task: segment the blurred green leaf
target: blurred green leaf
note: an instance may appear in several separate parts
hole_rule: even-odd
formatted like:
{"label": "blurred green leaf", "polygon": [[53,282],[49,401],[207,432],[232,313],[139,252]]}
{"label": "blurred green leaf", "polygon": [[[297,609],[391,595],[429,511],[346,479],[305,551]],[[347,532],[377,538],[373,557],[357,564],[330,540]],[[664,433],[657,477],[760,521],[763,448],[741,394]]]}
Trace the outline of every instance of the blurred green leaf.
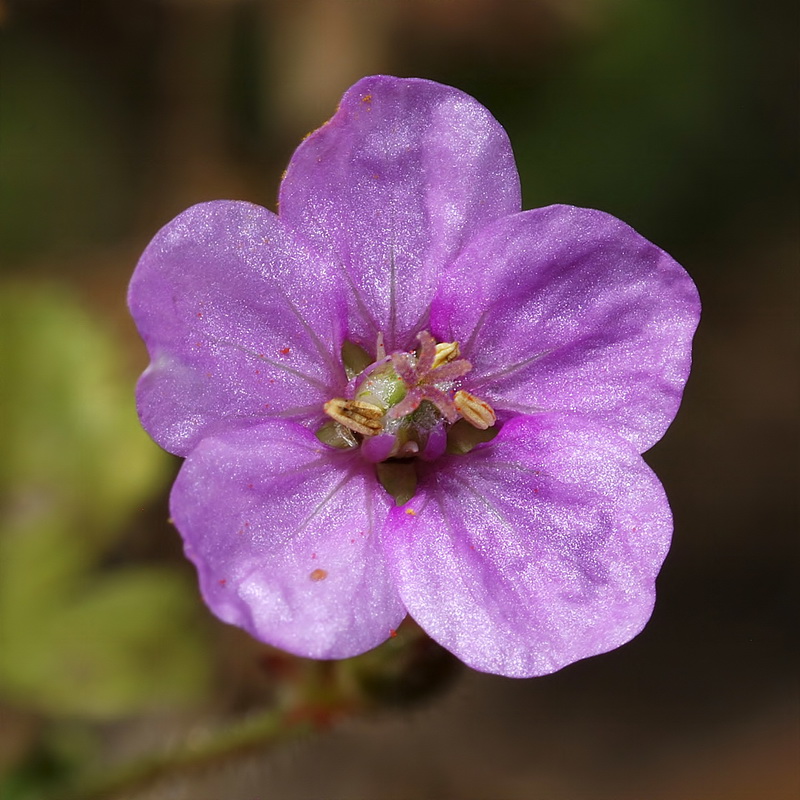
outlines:
{"label": "blurred green leaf", "polygon": [[656,222],[671,208],[694,191],[698,170],[689,167],[707,156],[708,144],[718,132],[720,72],[718,46],[707,4],[678,0],[666,3],[642,3],[637,0],[616,0],[587,39],[577,40],[559,61],[554,59],[536,100],[527,106],[517,104],[507,115],[519,133],[514,139],[527,208],[560,202],[603,208],[639,225]]}
{"label": "blurred green leaf", "polygon": [[146,708],[154,709],[190,702],[200,697],[207,678],[207,659],[199,648],[198,629],[192,630],[196,606],[187,585],[167,569],[129,568],[101,576],[68,602],[52,620],[47,639],[58,660],[51,657],[40,662],[39,691],[43,693],[40,700],[50,709],[72,714],[115,715]]}
{"label": "blurred green leaf", "polygon": [[190,701],[201,695],[207,678],[207,660],[200,631],[193,624],[196,592],[183,577],[167,568],[132,567],[101,570],[99,564],[130,516],[167,478],[168,459],[140,429],[133,405],[133,380],[124,374],[117,346],[107,331],[61,289],[9,285],[0,294],[0,366],[3,376],[2,413],[5,428],[0,450],[0,495],[3,511],[0,552],[0,690],[21,702],[48,712],[105,716]]}
{"label": "blurred green leaf", "polygon": [[4,433],[0,453],[0,485],[5,496],[11,495],[14,522],[24,527],[30,522],[69,517],[73,528],[80,524],[83,536],[107,539],[137,504],[165,479],[166,458],[141,429],[136,419],[131,378],[123,374],[117,345],[106,330],[83,311],[69,295],[52,289],[37,289],[4,285],[0,302],[0,365],[3,371],[3,409]]}

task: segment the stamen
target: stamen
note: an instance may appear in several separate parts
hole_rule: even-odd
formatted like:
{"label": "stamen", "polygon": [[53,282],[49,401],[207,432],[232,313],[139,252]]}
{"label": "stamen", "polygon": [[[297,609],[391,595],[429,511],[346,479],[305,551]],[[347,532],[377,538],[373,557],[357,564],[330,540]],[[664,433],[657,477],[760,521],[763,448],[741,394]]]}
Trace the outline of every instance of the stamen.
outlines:
{"label": "stamen", "polygon": [[454,404],[457,411],[461,416],[465,420],[473,426],[481,430],[485,430],[493,426],[496,422],[496,416],[494,411],[489,404],[472,394],[462,390],[455,393],[453,400]]}
{"label": "stamen", "polygon": [[[445,441],[442,434],[440,445],[430,448],[428,444],[434,431],[445,431],[447,425],[464,424],[469,430],[484,432],[496,424],[495,412],[487,402],[465,391],[457,391],[453,383],[472,370],[472,364],[461,357],[459,342],[437,342],[428,330],[417,333],[419,344],[416,352],[394,352],[387,356],[384,338],[379,332],[375,346],[377,361],[364,365],[369,355],[354,343],[346,342],[341,351],[350,381],[349,398],[333,398],[324,405],[324,411],[333,420],[320,429],[318,436],[323,443],[342,448],[361,446],[366,460],[378,463],[394,459],[426,458],[426,453],[441,453]],[[356,434],[369,440],[363,442]]]}
{"label": "stamen", "polygon": [[382,426],[380,420],[383,415],[383,410],[378,406],[365,402],[340,398],[335,398],[325,403],[323,408],[325,413],[341,424],[350,429],[365,436],[374,436],[382,430]]}
{"label": "stamen", "polygon": [[460,347],[458,341],[452,342],[444,342],[436,344],[435,351],[435,355],[432,368],[435,369],[459,358],[460,354]]}

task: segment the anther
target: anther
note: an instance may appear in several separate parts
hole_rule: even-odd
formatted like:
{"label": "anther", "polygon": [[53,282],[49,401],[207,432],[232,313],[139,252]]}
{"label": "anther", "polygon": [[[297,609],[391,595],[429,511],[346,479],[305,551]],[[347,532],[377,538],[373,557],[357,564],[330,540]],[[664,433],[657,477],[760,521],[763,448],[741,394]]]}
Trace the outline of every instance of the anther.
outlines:
{"label": "anther", "polygon": [[432,367],[434,369],[442,365],[458,359],[460,355],[460,349],[458,341],[452,342],[444,342],[436,344],[435,349],[435,355]]}
{"label": "anther", "polygon": [[380,407],[367,402],[335,398],[325,403],[323,408],[325,413],[336,421],[348,428],[365,436],[372,436],[377,434],[383,429],[380,420],[384,412]]}
{"label": "anther", "polygon": [[456,410],[463,419],[476,428],[481,430],[485,430],[493,426],[496,422],[496,416],[494,411],[489,404],[472,394],[462,390],[455,393],[453,400]]}

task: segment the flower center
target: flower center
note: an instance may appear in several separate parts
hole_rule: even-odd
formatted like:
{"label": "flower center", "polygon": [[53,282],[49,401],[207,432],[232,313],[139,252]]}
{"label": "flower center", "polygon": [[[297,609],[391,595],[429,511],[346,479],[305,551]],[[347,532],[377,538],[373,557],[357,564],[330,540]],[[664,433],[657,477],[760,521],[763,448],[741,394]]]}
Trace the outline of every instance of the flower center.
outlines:
{"label": "flower center", "polygon": [[[458,381],[472,369],[471,363],[461,357],[458,342],[437,342],[428,331],[418,333],[419,346],[415,352],[396,352],[386,355],[382,335],[378,337],[375,360],[363,366],[370,357],[358,348],[350,351],[349,383],[344,397],[331,398],[324,406],[324,411],[332,420],[317,434],[322,441],[340,447],[359,447],[368,461],[381,462],[393,458],[420,457],[430,461],[445,451],[449,428],[462,419],[476,430],[484,431],[495,425],[496,417],[490,405],[473,394],[457,388]],[[345,350],[344,355],[347,368],[348,354]]]}

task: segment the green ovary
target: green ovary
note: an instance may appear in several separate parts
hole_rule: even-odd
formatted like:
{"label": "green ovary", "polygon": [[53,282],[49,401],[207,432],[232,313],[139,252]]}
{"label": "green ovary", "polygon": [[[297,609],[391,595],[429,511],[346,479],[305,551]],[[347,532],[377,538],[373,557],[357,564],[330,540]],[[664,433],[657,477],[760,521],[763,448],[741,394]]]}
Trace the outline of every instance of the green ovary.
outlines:
{"label": "green ovary", "polygon": [[396,405],[406,396],[408,389],[404,382],[389,364],[373,372],[364,382],[355,396],[356,400],[373,404],[386,410]]}

